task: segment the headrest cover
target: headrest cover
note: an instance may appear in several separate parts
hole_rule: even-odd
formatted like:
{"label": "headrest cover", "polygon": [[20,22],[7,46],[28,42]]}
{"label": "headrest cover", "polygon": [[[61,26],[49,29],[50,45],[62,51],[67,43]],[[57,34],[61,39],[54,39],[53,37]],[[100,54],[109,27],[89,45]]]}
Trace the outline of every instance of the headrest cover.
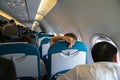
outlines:
{"label": "headrest cover", "polygon": [[79,51],[85,51],[87,54],[87,49],[88,51],[87,47],[83,42],[77,41],[75,43],[72,47],[73,48],[68,48],[68,43],[64,41],[60,41],[58,42],[57,42],[50,47],[48,53],[48,54],[57,53],[61,52],[63,50],[76,49]]}

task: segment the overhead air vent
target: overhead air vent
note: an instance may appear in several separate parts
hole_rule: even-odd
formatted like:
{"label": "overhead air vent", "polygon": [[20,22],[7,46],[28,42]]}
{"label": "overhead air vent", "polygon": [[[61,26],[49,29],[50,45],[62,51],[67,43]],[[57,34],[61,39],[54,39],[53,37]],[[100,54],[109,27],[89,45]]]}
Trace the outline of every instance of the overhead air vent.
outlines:
{"label": "overhead air vent", "polygon": [[8,3],[14,6],[24,6],[25,4],[25,0],[8,0]]}

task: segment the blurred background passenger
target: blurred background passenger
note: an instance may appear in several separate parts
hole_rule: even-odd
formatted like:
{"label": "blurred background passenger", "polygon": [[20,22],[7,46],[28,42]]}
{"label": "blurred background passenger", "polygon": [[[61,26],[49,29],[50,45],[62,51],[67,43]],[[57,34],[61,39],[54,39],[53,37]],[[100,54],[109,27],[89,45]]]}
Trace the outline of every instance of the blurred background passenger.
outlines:
{"label": "blurred background passenger", "polygon": [[16,25],[8,25],[10,24],[3,26],[2,31],[2,33],[4,36],[8,36],[12,38],[17,38],[18,36],[18,29]]}
{"label": "blurred background passenger", "polygon": [[14,19],[10,19],[9,22],[9,24],[13,25],[17,25],[16,24]]}
{"label": "blurred background passenger", "polygon": [[25,35],[21,36],[18,40],[18,42],[28,42],[28,43],[33,45],[34,44],[32,38],[28,35]]}
{"label": "blurred background passenger", "polygon": [[0,34],[2,34],[2,32],[3,22],[4,21],[0,20]]}
{"label": "blurred background passenger", "polygon": [[14,64],[12,60],[9,60],[5,58],[0,57],[0,80],[16,80],[16,72]]}

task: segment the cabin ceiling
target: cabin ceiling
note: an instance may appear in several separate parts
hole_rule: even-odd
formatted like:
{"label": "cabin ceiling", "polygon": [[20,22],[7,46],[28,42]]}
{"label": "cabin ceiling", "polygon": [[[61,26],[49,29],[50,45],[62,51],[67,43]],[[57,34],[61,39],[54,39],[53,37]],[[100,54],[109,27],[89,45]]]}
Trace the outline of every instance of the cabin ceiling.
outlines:
{"label": "cabin ceiling", "polygon": [[0,0],[0,10],[2,10],[9,14],[9,15],[13,17],[17,20],[24,24],[24,23],[29,22],[33,23],[37,10],[39,6],[41,0]]}

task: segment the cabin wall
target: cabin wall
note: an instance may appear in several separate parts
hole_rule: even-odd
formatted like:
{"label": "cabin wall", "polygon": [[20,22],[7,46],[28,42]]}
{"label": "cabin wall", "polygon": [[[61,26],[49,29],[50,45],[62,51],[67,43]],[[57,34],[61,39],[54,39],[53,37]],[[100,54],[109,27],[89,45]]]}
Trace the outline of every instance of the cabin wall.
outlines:
{"label": "cabin wall", "polygon": [[[53,24],[55,24],[56,21],[57,25],[55,26],[52,25],[52,27],[53,29],[58,28],[56,30],[56,33],[59,33],[59,31],[57,31],[57,30],[61,29],[62,33],[73,32],[75,34],[81,39],[80,34],[81,36],[80,31],[81,33],[80,29],[79,29],[77,24],[75,20],[73,15],[71,13],[67,7],[68,6],[63,5],[65,4],[59,3],[47,14],[47,16],[45,17],[47,21],[49,19],[49,22],[47,23]],[[53,19],[54,17],[55,22],[54,20],[53,23],[50,23],[51,19],[51,18],[48,17],[51,16]]]}

